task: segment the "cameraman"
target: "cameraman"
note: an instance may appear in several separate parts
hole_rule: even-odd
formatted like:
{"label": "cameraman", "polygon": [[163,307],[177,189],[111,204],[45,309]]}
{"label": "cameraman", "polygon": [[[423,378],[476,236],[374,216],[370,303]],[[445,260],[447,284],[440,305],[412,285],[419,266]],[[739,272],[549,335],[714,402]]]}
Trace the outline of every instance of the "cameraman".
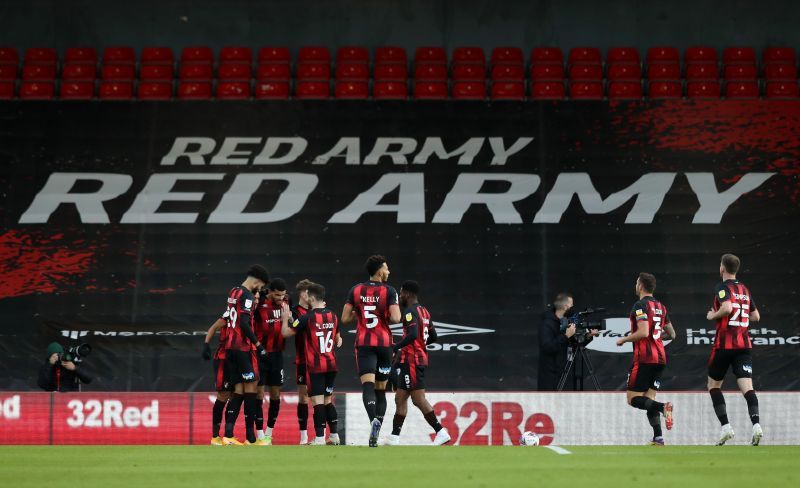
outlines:
{"label": "cameraman", "polygon": [[60,392],[75,391],[79,390],[79,383],[89,384],[92,379],[85,371],[73,362],[63,360],[64,349],[59,343],[53,342],[47,347],[47,357],[39,371],[38,386],[46,391],[56,391]]}
{"label": "cameraman", "polygon": [[575,324],[570,324],[562,333],[561,328],[561,319],[565,316],[567,311],[573,307],[573,298],[570,293],[562,292],[556,296],[552,306],[542,314],[542,320],[539,330],[539,346],[538,391],[555,391],[566,362],[566,355],[570,339],[574,336],[576,329]]}

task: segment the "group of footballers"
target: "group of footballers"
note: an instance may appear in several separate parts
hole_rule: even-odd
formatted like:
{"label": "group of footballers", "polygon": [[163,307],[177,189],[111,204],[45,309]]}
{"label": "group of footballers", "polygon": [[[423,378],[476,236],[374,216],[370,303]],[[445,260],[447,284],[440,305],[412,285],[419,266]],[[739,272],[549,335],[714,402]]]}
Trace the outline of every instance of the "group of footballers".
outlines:
{"label": "group of footballers", "polygon": [[[760,314],[749,290],[736,276],[741,264],[740,258],[732,254],[724,254],[721,258],[719,272],[722,282],[716,286],[712,308],[706,314],[707,320],[716,322],[716,333],[708,366],[708,389],[715,413],[722,427],[717,445],[722,445],[734,437],[734,431],[728,420],[725,400],[721,387],[727,371],[732,369],[747,405],[752,425],[751,445],[758,446],[763,436],[763,431],[760,425],[758,400],[752,383],[752,343],[748,332],[749,322],[759,322]],[[671,402],[662,403],[655,400],[660,385],[662,373],[666,365],[666,355],[662,339],[665,333],[668,339],[674,339],[676,335],[665,306],[653,296],[656,288],[656,277],[648,273],[640,273],[636,281],[635,292],[639,298],[630,314],[631,334],[617,340],[617,345],[621,346],[627,342],[633,342],[633,361],[627,380],[627,401],[630,406],[646,411],[648,420],[653,429],[652,445],[664,445],[661,427],[661,416],[664,415],[667,431],[673,427],[673,406]]]}
{"label": "group of footballers", "polygon": [[[213,356],[217,397],[212,409],[212,445],[270,445],[280,409],[280,393],[284,382],[283,351],[288,337],[294,337],[296,377],[298,388],[297,418],[300,431],[300,444],[339,445],[338,415],[332,398],[337,370],[335,349],[342,346],[339,317],[327,307],[324,287],[307,279],[301,280],[295,287],[298,304],[292,306],[285,281],[279,278],[271,280],[266,269],[259,264],[248,269],[245,281],[230,291],[223,315],[214,322],[206,334],[202,356],[207,360],[212,359],[211,340],[219,332],[219,345]],[[387,283],[390,272],[385,257],[375,255],[368,258],[365,267],[370,279],[351,288],[341,315],[341,324],[356,322],[356,366],[361,383],[364,407],[370,422],[369,447],[376,447],[387,407],[386,391],[392,369],[396,372],[396,412],[387,445],[398,445],[409,396],[436,433],[433,445],[443,445],[451,440],[446,428],[442,427],[425,396],[424,376],[428,362],[427,345],[437,340],[429,311],[418,302],[419,284],[414,281],[404,281],[399,294]],[[234,427],[243,405],[246,439],[243,443],[234,437]],[[315,440],[309,444],[307,428],[309,401],[313,408]],[[390,324],[401,323],[404,337],[393,345]],[[267,390],[269,394],[267,426],[264,430],[263,405]],[[224,433],[219,436],[224,416]]]}

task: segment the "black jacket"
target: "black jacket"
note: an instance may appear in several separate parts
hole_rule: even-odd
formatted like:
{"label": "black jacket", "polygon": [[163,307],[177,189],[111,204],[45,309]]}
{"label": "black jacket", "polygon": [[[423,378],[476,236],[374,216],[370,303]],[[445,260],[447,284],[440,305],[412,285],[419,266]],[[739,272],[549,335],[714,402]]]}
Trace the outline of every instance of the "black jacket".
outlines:
{"label": "black jacket", "polygon": [[92,379],[78,364],[73,372],[65,368],[58,362],[52,366],[47,358],[39,371],[38,386],[45,391],[54,391],[65,392],[78,390],[78,384],[77,379],[84,384],[90,383]]}
{"label": "black jacket", "polygon": [[565,366],[568,346],[568,338],[560,329],[560,321],[551,308],[543,313],[539,331],[539,356],[538,379],[538,391],[551,391],[556,390],[556,386]]}

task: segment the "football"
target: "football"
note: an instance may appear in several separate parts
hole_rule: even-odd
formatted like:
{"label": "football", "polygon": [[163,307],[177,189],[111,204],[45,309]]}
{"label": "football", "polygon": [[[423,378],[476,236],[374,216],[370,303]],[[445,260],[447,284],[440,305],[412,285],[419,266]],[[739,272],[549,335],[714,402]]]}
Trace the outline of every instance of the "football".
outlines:
{"label": "football", "polygon": [[521,436],[519,441],[519,445],[524,446],[539,446],[539,437],[534,433],[529,431],[525,431]]}

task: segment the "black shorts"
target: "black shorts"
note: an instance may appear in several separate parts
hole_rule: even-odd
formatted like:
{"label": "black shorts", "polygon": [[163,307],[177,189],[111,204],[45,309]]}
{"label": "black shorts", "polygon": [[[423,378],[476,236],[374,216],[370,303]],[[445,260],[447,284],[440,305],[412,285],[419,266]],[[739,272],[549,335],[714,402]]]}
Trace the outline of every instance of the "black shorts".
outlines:
{"label": "black shorts", "polygon": [[283,359],[281,350],[276,352],[268,352],[264,358],[260,362],[260,378],[259,385],[264,386],[282,386],[284,383],[284,378]]}
{"label": "black shorts", "polygon": [[391,371],[392,347],[366,346],[357,346],[356,351],[356,364],[358,372],[358,376],[374,373],[376,376],[375,381],[386,381]]}
{"label": "black shorts", "polygon": [[337,374],[336,370],[331,372],[319,373],[312,373],[308,374],[308,395],[309,397],[318,395],[329,396],[333,395],[335,379]]}
{"label": "black shorts", "polygon": [[217,358],[213,360],[213,368],[215,379],[215,391],[233,391],[233,383],[230,378],[226,360]]}
{"label": "black shorts", "polygon": [[660,389],[661,376],[665,368],[664,364],[646,364],[634,363],[629,371],[627,385],[627,390],[637,392],[646,392],[651,389],[656,390]]}
{"label": "black shorts", "polygon": [[751,349],[712,349],[712,353],[708,363],[708,376],[714,380],[719,381],[723,380],[729,368],[731,368],[736,378],[752,378],[752,362]]}
{"label": "black shorts", "polygon": [[258,370],[259,368],[256,351],[248,351],[228,350],[226,354],[226,361],[228,368],[230,380],[233,385],[246,382],[259,381],[259,377]]}
{"label": "black shorts", "polygon": [[306,363],[295,364],[296,368],[296,382],[298,386],[302,385],[306,385],[307,381],[306,372]]}
{"label": "black shorts", "polygon": [[396,388],[409,391],[418,390],[425,390],[425,380],[424,382],[426,366],[408,363],[400,363],[396,365],[395,371],[397,374],[397,381]]}

